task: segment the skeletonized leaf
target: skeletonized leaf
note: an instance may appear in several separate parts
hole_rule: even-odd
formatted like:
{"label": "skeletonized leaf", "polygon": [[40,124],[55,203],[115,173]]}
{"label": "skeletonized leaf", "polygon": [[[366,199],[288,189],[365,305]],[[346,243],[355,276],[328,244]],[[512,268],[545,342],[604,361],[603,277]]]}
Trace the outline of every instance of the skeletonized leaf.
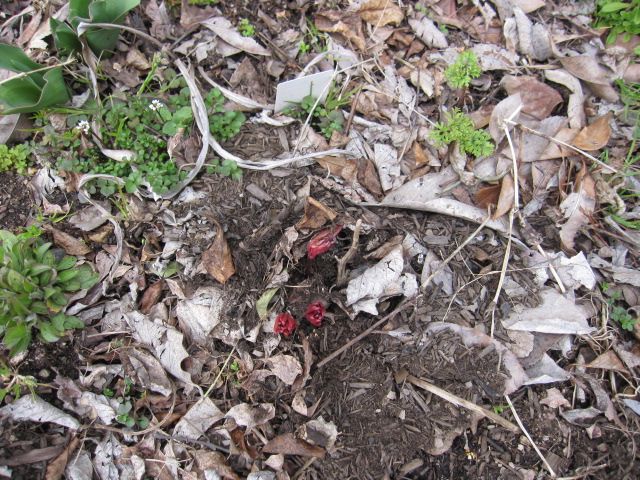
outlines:
{"label": "skeletonized leaf", "polygon": [[223,284],[235,273],[235,269],[230,249],[225,239],[221,225],[217,222],[215,222],[217,230],[215,239],[209,249],[204,252],[202,256],[202,263],[208,273],[219,282]]}
{"label": "skeletonized leaf", "polygon": [[589,125],[583,128],[573,140],[573,143],[576,147],[586,151],[593,151],[598,150],[606,146],[611,136],[611,130],[609,122],[612,113],[610,112],[598,118]]}

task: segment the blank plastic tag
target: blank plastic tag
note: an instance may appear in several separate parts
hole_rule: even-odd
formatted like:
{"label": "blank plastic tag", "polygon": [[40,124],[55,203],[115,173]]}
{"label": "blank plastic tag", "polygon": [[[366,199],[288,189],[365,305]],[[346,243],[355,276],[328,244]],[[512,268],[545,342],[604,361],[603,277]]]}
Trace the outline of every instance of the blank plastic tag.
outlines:
{"label": "blank plastic tag", "polygon": [[330,83],[333,76],[333,70],[330,70],[283,82],[278,84],[277,88],[275,106],[275,112],[278,113],[285,109],[301,102],[304,97],[311,95],[315,98],[321,97],[321,102],[325,100],[329,88],[326,86]]}

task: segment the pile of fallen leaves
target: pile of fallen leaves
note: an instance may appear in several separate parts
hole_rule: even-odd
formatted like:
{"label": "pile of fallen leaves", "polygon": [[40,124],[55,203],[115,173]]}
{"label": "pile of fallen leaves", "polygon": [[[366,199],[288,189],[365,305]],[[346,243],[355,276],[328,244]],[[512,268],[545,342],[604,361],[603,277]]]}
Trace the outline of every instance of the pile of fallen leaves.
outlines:
{"label": "pile of fallen leaves", "polygon": [[[366,418],[393,412],[394,421],[455,411],[436,426],[419,423],[425,437],[387,465],[355,464],[381,477],[426,478],[425,458],[448,453],[457,437],[475,434],[480,419],[524,440],[517,447],[532,456],[500,467],[534,479],[536,472],[580,476],[582,467],[548,459],[552,446],[540,447],[522,422],[510,398],[536,388],[544,397],[535,407],[597,441],[607,429],[625,430],[632,441],[637,436],[640,401],[638,396],[640,275],[638,272],[637,114],[629,115],[629,100],[621,97],[617,82],[638,83],[637,37],[605,46],[606,33],[592,29],[594,2],[424,0],[411,6],[394,0],[301,4],[299,9],[275,1],[248,7],[215,2],[144,1],[128,18],[113,56],[99,60],[88,50],[69,68],[92,80],[75,92],[74,107],[81,108],[87,98],[122,92],[132,96],[149,75],[160,81],[167,68],[176,70],[188,84],[195,127],[168,139],[169,153],[189,174],[177,187],[162,195],[140,191],[115,200],[94,198],[84,188],[91,174],[70,174],[49,167],[52,159],[40,158],[30,183],[45,230],[57,248],[94,266],[101,279],[96,286],[72,297],[66,311],[87,325],[73,342],[67,338],[76,363],[63,365],[40,343],[9,362],[2,382],[37,380],[35,387],[6,396],[1,415],[0,475],[10,476],[12,467],[31,478],[329,478],[334,466],[357,449],[334,398],[313,380],[373,334],[384,339],[365,352],[379,369],[390,368],[387,380],[347,377],[364,399],[372,386],[392,383],[378,407],[366,412]],[[350,99],[336,115],[344,121],[330,137],[274,108],[278,83],[308,74],[331,71],[333,94]],[[69,5],[19,2],[4,16],[0,39],[24,48],[35,60],[49,59],[51,18],[64,20]],[[456,351],[493,364],[481,390],[472,382],[438,383],[415,370],[432,351],[436,360]],[[457,111],[469,116],[475,129],[486,129],[494,145],[493,154],[475,157],[453,142],[434,142],[433,132]],[[209,135],[202,96],[218,87],[229,105],[250,118],[237,139],[221,143]],[[445,73],[461,52],[474,52],[481,71],[467,87],[452,88]],[[234,162],[246,172],[241,183],[204,172],[214,158]],[[0,140],[16,141],[29,120],[23,114],[0,117]],[[237,24],[245,17],[255,26],[256,36],[241,35]],[[400,366],[380,355],[386,349],[403,359]],[[23,435],[37,422],[42,441]],[[56,125],[66,128],[65,113],[55,113]],[[491,408],[504,400],[510,408],[503,413]],[[24,437],[24,447],[18,453],[11,444]],[[606,471],[600,459],[593,472]]]}

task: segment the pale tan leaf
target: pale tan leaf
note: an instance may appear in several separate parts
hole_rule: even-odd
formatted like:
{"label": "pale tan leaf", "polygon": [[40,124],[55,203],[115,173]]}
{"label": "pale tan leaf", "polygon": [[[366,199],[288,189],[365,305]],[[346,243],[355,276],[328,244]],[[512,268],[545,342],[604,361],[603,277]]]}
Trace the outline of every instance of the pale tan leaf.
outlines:
{"label": "pale tan leaf", "polygon": [[560,236],[563,247],[573,251],[575,237],[580,228],[588,224],[596,206],[596,201],[595,182],[591,176],[585,164],[584,163],[582,169],[576,177],[576,184],[573,192],[561,203],[560,208],[567,220],[560,230]]}
{"label": "pale tan leaf", "polygon": [[223,284],[235,273],[235,269],[230,249],[225,239],[221,225],[216,221],[214,221],[217,229],[216,236],[212,244],[202,255],[202,263],[208,273],[219,282]]}
{"label": "pale tan leaf", "polygon": [[514,202],[514,193],[515,195],[513,178],[510,174],[506,174],[503,178],[501,189],[497,204],[496,210],[493,215],[493,218],[496,219],[509,212],[513,206]]}
{"label": "pale tan leaf", "polygon": [[611,117],[611,112],[598,118],[589,125],[583,128],[573,140],[573,145],[585,151],[593,151],[598,150],[606,146],[611,136],[611,130],[609,122]]}
{"label": "pale tan leaf", "polygon": [[448,48],[448,43],[446,37],[440,29],[435,24],[432,20],[424,16],[421,20],[415,19],[409,19],[408,21],[410,26],[418,38],[424,42],[428,47],[439,48]]}
{"label": "pale tan leaf", "polygon": [[324,458],[326,452],[323,448],[309,444],[305,441],[295,437],[294,433],[284,433],[272,439],[263,447],[262,451],[265,453],[292,455],[307,456],[319,458]]}
{"label": "pale tan leaf", "polygon": [[402,21],[404,17],[402,10],[397,6],[393,0],[365,0],[361,5],[358,11],[361,17],[364,21],[373,25],[379,27],[391,24],[399,25]]}
{"label": "pale tan leaf", "polygon": [[315,159],[320,165],[328,170],[331,175],[338,176],[349,182],[353,182],[356,178],[357,172],[357,164],[355,160],[351,159],[347,159],[344,157],[329,156],[327,157],[319,157]]}
{"label": "pale tan leaf", "polygon": [[591,362],[585,366],[588,368],[600,369],[609,370],[613,370],[628,373],[627,369],[625,367],[618,356],[611,350],[609,350],[604,353],[600,355]]}
{"label": "pale tan leaf", "polygon": [[225,42],[235,48],[255,55],[270,56],[270,52],[251,37],[246,37],[240,34],[238,30],[232,25],[230,21],[223,17],[213,17],[199,23],[214,32],[220,38]]}
{"label": "pale tan leaf", "polygon": [[563,101],[562,97],[557,90],[533,77],[523,76],[515,76],[507,75],[501,80],[501,84],[510,96],[519,93],[523,104],[522,111],[533,116],[538,119],[542,120],[549,116],[556,107]]}
{"label": "pale tan leaf", "polygon": [[505,136],[504,126],[511,128],[510,124],[506,126],[504,122],[507,118],[513,121],[517,120],[518,114],[513,115],[523,105],[520,93],[516,93],[500,101],[492,111],[489,124],[489,132],[497,146]]}
{"label": "pale tan leaf", "polygon": [[288,385],[292,385],[298,376],[303,373],[302,367],[297,359],[290,355],[279,354],[268,359],[267,362],[272,373],[286,384]]}
{"label": "pale tan leaf", "polygon": [[324,32],[336,33],[341,35],[361,51],[365,51],[365,40],[363,32],[361,17],[355,13],[348,13],[338,10],[330,10],[319,12],[314,16],[315,24],[319,31]]}

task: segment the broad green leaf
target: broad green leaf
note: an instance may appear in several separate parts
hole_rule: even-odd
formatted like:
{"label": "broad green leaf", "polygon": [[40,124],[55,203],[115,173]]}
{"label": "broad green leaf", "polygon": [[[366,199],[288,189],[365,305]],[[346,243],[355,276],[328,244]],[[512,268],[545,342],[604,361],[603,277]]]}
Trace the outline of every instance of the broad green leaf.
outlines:
{"label": "broad green leaf", "polygon": [[625,9],[631,5],[629,3],[619,2],[612,2],[606,4],[601,7],[600,12],[603,13],[610,13]]}
{"label": "broad green leaf", "polygon": [[17,113],[31,113],[36,112],[48,107],[65,104],[70,97],[62,76],[62,68],[54,68],[43,74],[44,83],[41,89],[33,85],[31,78],[33,76],[11,79],[0,85],[0,114],[6,115]]}
{"label": "broad green leaf", "polygon": [[60,337],[54,326],[48,322],[42,322],[39,326],[40,335],[45,342],[52,343],[57,341]]}
{"label": "broad green leaf", "polygon": [[79,51],[82,49],[82,45],[78,38],[76,33],[69,25],[54,18],[50,18],[50,26],[54,39],[56,47],[61,54],[68,55],[75,51]]}
{"label": "broad green leaf", "polygon": [[80,270],[73,269],[71,270],[66,270],[59,272],[57,279],[58,284],[59,283],[65,283],[75,278],[81,274]]}
{"label": "broad green leaf", "polygon": [[268,306],[271,300],[279,288],[277,287],[275,288],[267,289],[256,302],[256,310],[260,319],[265,320],[268,316]]}
{"label": "broad green leaf", "polygon": [[74,257],[70,256],[66,256],[58,263],[57,268],[58,271],[66,270],[76,265],[77,261],[78,260]]}
{"label": "broad green leaf", "polygon": [[85,325],[81,320],[74,316],[65,316],[65,318],[64,325],[65,329],[82,329],[86,326]]}
{"label": "broad green leaf", "polygon": [[14,270],[9,270],[7,273],[6,279],[9,285],[10,289],[16,292],[21,293],[25,291],[23,286],[26,279],[20,274]]}
{"label": "broad green leaf", "polygon": [[63,284],[64,290],[66,292],[76,292],[82,289],[82,284],[77,279],[73,279],[68,281]]}
{"label": "broad green leaf", "polygon": [[52,244],[51,245],[50,241],[39,246],[35,251],[35,256],[38,261],[44,263],[43,261],[45,256],[45,255],[51,246]]}
{"label": "broad green leaf", "polygon": [[37,276],[44,272],[51,271],[52,269],[50,266],[42,264],[35,264],[30,267],[30,276]]}
{"label": "broad green leaf", "polygon": [[49,311],[45,303],[41,301],[36,301],[31,304],[31,311],[39,315],[46,315],[50,312]]}
{"label": "broad green leaf", "polygon": [[[32,60],[25,54],[23,50],[18,47],[2,43],[0,43],[0,68],[9,70],[13,72],[22,73],[29,72],[36,69],[42,68],[42,66]],[[42,71],[33,75],[32,77],[40,77],[39,79],[33,78],[33,79],[38,85],[43,86],[44,82],[42,78]]]}
{"label": "broad green leaf", "polygon": [[66,315],[63,313],[59,313],[57,314],[51,318],[51,323],[56,331],[61,333],[64,332],[65,328],[65,323]]}
{"label": "broad green leaf", "polygon": [[11,348],[17,344],[23,337],[27,335],[27,326],[23,322],[18,324],[14,325],[7,328],[3,340],[4,344],[8,347]]}

